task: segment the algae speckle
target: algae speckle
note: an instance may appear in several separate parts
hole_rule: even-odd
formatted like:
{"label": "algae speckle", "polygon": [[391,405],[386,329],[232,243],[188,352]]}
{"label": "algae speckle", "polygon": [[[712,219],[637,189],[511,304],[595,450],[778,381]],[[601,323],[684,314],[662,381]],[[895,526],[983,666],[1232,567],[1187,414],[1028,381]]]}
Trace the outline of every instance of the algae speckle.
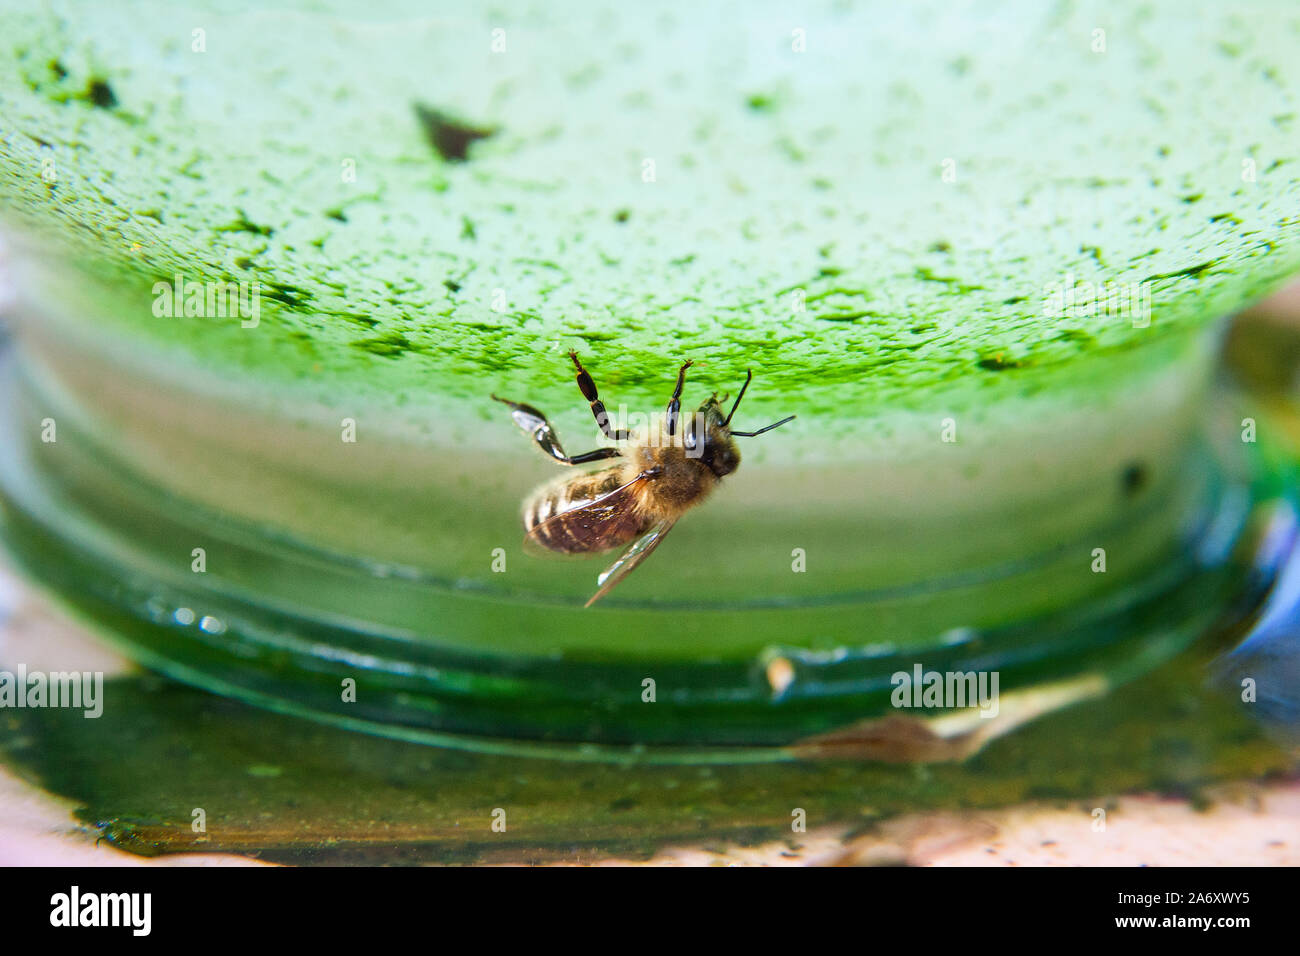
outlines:
{"label": "algae speckle", "polygon": [[1147,480],[1147,470],[1143,462],[1133,462],[1126,467],[1121,474],[1121,487],[1125,496],[1132,496],[1138,493],[1145,487]]}
{"label": "algae speckle", "polygon": [[292,309],[300,309],[312,300],[312,294],[305,289],[287,282],[279,282],[263,280],[263,286],[262,295]]}
{"label": "algae speckle", "polygon": [[462,122],[439,110],[417,103],[413,107],[427,141],[442,158],[454,162],[465,162],[468,158],[470,146],[475,142],[493,136],[496,128],[480,127]]}
{"label": "algae speckle", "polygon": [[238,216],[229,223],[216,227],[216,232],[242,232],[269,237],[273,235],[274,231],[271,227],[251,222],[242,210],[237,210]]}
{"label": "algae speckle", "polygon": [[110,84],[105,80],[96,78],[90,81],[84,93],[85,98],[96,107],[103,109],[111,109],[117,106],[118,100]]}
{"label": "algae speckle", "polygon": [[1167,273],[1157,273],[1146,276],[1143,282],[1152,282],[1160,280],[1180,278],[1197,278],[1220,263],[1220,260],[1216,259]]}
{"label": "algae speckle", "polygon": [[1015,358],[1004,352],[998,352],[980,359],[977,364],[980,368],[990,371],[1001,371],[1028,367],[1032,363],[1025,359]]}
{"label": "algae speckle", "polygon": [[389,358],[395,358],[419,349],[408,338],[403,332],[392,331],[376,337],[352,341],[353,347],[377,356]]}

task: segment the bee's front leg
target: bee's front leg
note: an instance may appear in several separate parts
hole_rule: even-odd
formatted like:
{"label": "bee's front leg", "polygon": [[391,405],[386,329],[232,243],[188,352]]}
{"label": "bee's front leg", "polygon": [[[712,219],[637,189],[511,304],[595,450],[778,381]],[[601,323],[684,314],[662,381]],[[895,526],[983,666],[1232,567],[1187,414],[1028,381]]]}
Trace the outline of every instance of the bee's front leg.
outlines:
{"label": "bee's front leg", "polygon": [[687,369],[693,365],[693,360],[686,360],[679,370],[677,381],[668,406],[666,414],[667,432],[671,436],[676,433],[681,404],[680,400],[685,380]]}

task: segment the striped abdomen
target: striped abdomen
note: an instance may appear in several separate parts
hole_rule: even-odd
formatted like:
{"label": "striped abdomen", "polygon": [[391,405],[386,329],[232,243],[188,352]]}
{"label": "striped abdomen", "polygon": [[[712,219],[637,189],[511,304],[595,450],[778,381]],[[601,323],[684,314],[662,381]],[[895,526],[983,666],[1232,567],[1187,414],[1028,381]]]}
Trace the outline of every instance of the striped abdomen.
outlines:
{"label": "striped abdomen", "polygon": [[574,554],[604,551],[625,544],[644,533],[655,520],[640,511],[636,486],[611,495],[624,483],[622,465],[583,475],[543,487],[524,504],[523,520],[530,539],[545,548],[559,553]]}

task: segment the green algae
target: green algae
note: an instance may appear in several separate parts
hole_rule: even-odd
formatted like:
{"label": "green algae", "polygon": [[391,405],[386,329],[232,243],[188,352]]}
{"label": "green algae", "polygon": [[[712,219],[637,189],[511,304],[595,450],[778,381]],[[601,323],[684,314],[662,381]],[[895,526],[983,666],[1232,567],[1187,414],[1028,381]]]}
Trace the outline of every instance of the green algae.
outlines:
{"label": "green algae", "polygon": [[[986,400],[990,372],[1004,390],[1100,382],[1116,353],[1178,349],[1175,340],[1251,301],[1300,268],[1293,118],[1298,81],[1290,62],[1300,21],[1210,6],[1107,11],[1107,52],[1092,52],[1093,14],[1026,4],[1014,15],[1026,43],[994,42],[1000,23],[971,12],[939,36],[929,4],[883,15],[828,4],[788,27],[776,6],[768,29],[734,27],[764,18],[739,7],[688,18],[590,3],[589,10],[497,20],[470,7],[447,21],[425,16],[418,4],[384,3],[363,28],[342,28],[344,12],[226,14],[204,4],[151,6],[124,31],[118,12],[35,5],[7,11],[3,55],[20,67],[0,75],[0,196],[6,218],[48,235],[99,280],[138,299],[158,274],[205,280],[234,273],[262,283],[268,298],[257,330],[196,317],[154,322],[145,310],[123,308],[105,320],[188,361],[267,382],[298,383],[320,362],[333,392],[386,403],[431,391],[475,401],[494,387],[553,403],[571,398],[559,361],[568,347],[597,347],[603,380],[630,402],[662,398],[662,367],[686,353],[707,359],[709,379],[731,382],[753,363],[786,406],[846,412]],[[1142,329],[1104,314],[1070,319],[1070,336],[1041,314],[1045,287],[1069,274],[1080,282],[1152,282],[1152,324]],[[196,23],[206,23],[206,53],[184,43]],[[795,25],[813,37],[806,53],[790,49]],[[506,52],[489,51],[491,29],[505,27]],[[38,175],[48,160],[60,174],[52,185]],[[373,334],[355,337],[358,316]],[[671,97],[661,79],[671,61]],[[937,332],[918,344],[915,327]]]}
{"label": "green algae", "polygon": [[[441,158],[454,162],[465,162],[469,157],[469,149],[477,141],[492,136],[496,131],[491,128],[482,128],[461,121],[423,104],[415,103],[414,110],[429,143]],[[462,229],[462,239],[467,236]],[[469,238],[473,238],[471,226]],[[469,221],[463,217],[463,223]]]}

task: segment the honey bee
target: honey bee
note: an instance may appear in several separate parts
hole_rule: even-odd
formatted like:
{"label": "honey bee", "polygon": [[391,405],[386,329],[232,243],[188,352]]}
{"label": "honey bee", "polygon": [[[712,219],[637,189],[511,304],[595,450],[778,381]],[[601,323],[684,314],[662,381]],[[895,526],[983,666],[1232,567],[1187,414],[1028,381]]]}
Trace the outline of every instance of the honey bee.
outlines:
{"label": "honey bee", "polygon": [[598,590],[586,604],[587,608],[607,594],[657,548],[683,513],[703,501],[725,476],[736,471],[741,457],[733,438],[758,436],[795,419],[794,414],[753,432],[732,431],[730,424],[753,376],[751,371],[725,418],[716,392],[681,427],[681,395],[692,360],[682,363],[667,410],[642,433],[613,428],[594,382],[574,351],[569,351],[579,387],[604,435],[614,441],[631,442],[625,449],[610,446],[574,456],[567,455],[546,416],[532,406],[490,396],[510,407],[513,421],[550,457],[566,467],[620,457],[619,463],[544,485],[525,500],[522,513],[527,545],[567,555],[591,555],[630,545],[598,578]]}

